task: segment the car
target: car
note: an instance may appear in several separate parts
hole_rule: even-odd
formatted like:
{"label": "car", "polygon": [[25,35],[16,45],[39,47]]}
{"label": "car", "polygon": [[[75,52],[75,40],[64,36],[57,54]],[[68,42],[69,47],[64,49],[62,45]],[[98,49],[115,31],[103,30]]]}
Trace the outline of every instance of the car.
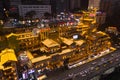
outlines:
{"label": "car", "polygon": [[105,67],[106,67],[107,64],[102,65]]}
{"label": "car", "polygon": [[99,70],[99,67],[96,67],[95,70]]}
{"label": "car", "polygon": [[42,80],[47,78],[47,76],[46,75],[42,75],[38,77],[37,76],[37,80]]}
{"label": "car", "polygon": [[71,77],[73,76],[73,73],[72,73],[67,76]]}
{"label": "car", "polygon": [[117,61],[119,61],[118,57],[116,60]]}
{"label": "car", "polygon": [[110,63],[113,63],[113,61],[110,61]]}
{"label": "car", "polygon": [[95,67],[90,67],[91,70],[95,69],[93,68]]}
{"label": "car", "polygon": [[105,59],[103,58],[101,58],[101,61],[105,61]]}
{"label": "car", "polygon": [[94,65],[98,62],[94,62],[92,64]]}
{"label": "car", "polygon": [[82,74],[83,77],[87,75],[86,74]]}
{"label": "car", "polygon": [[115,54],[111,54],[112,58],[114,55]]}

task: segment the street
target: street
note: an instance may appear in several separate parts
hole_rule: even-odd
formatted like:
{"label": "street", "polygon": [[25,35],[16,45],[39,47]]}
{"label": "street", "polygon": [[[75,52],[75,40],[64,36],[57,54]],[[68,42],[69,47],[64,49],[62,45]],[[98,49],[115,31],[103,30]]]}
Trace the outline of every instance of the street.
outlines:
{"label": "street", "polygon": [[119,51],[120,53],[120,49],[119,49],[114,52],[108,54],[97,59],[82,65],[78,67],[73,68],[68,70],[62,69],[54,71],[51,72],[47,74],[47,79],[44,80],[66,80],[72,78],[74,78],[74,80],[80,80],[78,79],[83,80],[91,80],[89,79],[99,74],[104,72],[104,71],[109,69],[109,68],[113,67],[118,64],[120,63],[119,58],[120,60]]}

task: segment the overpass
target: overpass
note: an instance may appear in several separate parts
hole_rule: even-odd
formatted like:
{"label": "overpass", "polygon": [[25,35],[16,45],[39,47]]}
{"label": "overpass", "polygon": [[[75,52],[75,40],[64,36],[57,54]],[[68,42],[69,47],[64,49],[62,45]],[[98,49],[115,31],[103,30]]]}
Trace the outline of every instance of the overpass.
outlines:
{"label": "overpass", "polygon": [[99,78],[100,76],[101,75],[106,74],[110,72],[114,71],[115,67],[118,67],[120,64],[120,54],[119,56],[120,52],[120,49],[118,49],[113,52],[101,57],[94,60],[90,62],[84,64],[80,66],[73,68],[66,70],[68,69],[64,69],[64,68],[49,72],[48,74],[47,72],[47,78],[44,80],[97,80],[96,77]]}

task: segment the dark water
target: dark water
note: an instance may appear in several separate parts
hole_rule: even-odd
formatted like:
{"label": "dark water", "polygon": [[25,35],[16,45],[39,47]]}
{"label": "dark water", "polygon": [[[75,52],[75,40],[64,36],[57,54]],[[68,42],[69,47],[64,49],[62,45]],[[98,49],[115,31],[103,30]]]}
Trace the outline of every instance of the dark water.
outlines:
{"label": "dark water", "polygon": [[116,71],[106,76],[104,76],[99,80],[120,80],[120,71]]}

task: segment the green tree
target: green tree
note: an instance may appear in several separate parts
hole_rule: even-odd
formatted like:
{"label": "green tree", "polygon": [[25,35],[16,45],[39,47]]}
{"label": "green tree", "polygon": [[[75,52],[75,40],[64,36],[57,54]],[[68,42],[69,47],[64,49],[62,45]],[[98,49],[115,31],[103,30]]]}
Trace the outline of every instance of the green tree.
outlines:
{"label": "green tree", "polygon": [[28,18],[32,19],[36,14],[36,12],[34,11],[30,11],[28,12],[24,15]]}
{"label": "green tree", "polygon": [[17,40],[17,36],[13,35],[11,35],[11,36],[7,38],[8,43],[8,47],[15,50],[15,52],[18,52],[20,48],[19,45],[19,40]]}
{"label": "green tree", "polygon": [[3,35],[3,26],[5,26],[1,23],[2,21],[1,19],[0,21],[0,35]]}
{"label": "green tree", "polygon": [[2,12],[0,12],[0,20],[4,20],[4,16]]}
{"label": "green tree", "polygon": [[44,18],[47,19],[49,19],[51,16],[51,14],[47,12],[44,13]]}
{"label": "green tree", "polygon": [[8,47],[8,45],[7,40],[5,36],[0,36],[0,50],[2,50]]}
{"label": "green tree", "polygon": [[9,17],[18,19],[19,18],[19,14],[17,13],[9,13]]}

